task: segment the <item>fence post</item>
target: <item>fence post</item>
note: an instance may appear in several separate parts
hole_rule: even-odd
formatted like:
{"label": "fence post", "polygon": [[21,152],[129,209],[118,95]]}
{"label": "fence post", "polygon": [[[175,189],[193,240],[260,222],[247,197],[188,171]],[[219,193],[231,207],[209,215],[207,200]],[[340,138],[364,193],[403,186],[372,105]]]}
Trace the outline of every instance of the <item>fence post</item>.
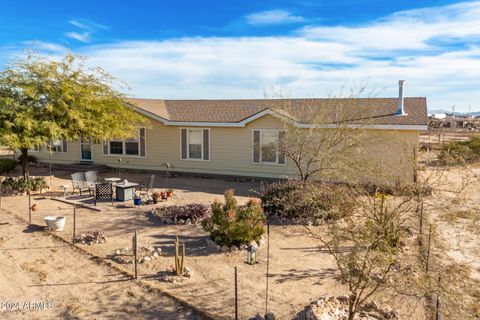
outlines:
{"label": "fence post", "polygon": [[135,228],[135,231],[133,239],[133,243],[134,259],[134,278],[137,279],[138,277],[138,271],[137,266],[138,260],[137,253],[138,255],[137,236],[137,231]]}
{"label": "fence post", "polygon": [[423,219],[424,207],[424,203],[422,202],[420,206],[420,217],[419,228],[419,232],[420,238],[419,236],[420,241],[420,245],[422,245],[423,239],[422,240],[423,234]]}
{"label": "fence post", "polygon": [[74,203],[73,210],[73,233],[72,244],[75,244],[76,232],[76,206]]}
{"label": "fence post", "polygon": [[268,296],[269,278],[269,250],[270,246],[269,235],[270,237],[269,224],[267,220],[267,255],[266,259],[267,259],[266,278],[266,287],[265,300],[266,298],[265,305],[265,318],[267,317],[268,311]]}
{"label": "fence post", "polygon": [[31,194],[29,190],[28,193],[28,203],[29,219],[29,225],[31,225]]}
{"label": "fence post", "polygon": [[238,285],[237,278],[238,280],[237,272],[237,268],[235,265],[234,270],[234,277],[235,295],[235,320],[238,320]]}
{"label": "fence post", "polygon": [[426,265],[426,272],[430,271],[429,270],[429,258],[431,246],[431,241],[432,227],[430,224],[429,229],[428,241],[427,248]]}

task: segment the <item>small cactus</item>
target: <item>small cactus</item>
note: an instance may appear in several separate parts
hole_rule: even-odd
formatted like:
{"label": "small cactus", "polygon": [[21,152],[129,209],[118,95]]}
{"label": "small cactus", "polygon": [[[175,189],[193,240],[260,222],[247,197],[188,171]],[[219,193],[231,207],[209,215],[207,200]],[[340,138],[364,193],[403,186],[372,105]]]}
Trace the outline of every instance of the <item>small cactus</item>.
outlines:
{"label": "small cactus", "polygon": [[183,275],[184,267],[185,246],[184,242],[183,244],[182,242],[182,253],[181,258],[180,260],[179,253],[179,243],[178,236],[176,237],[175,246],[175,271],[177,276]]}

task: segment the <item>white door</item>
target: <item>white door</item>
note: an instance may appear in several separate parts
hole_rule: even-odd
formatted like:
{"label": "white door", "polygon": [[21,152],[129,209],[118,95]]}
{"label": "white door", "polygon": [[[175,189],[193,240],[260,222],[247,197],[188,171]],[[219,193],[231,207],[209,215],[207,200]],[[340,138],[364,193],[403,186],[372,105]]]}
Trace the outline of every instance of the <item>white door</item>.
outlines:
{"label": "white door", "polygon": [[90,138],[85,137],[81,137],[80,141],[81,157],[81,161],[92,161],[92,139]]}

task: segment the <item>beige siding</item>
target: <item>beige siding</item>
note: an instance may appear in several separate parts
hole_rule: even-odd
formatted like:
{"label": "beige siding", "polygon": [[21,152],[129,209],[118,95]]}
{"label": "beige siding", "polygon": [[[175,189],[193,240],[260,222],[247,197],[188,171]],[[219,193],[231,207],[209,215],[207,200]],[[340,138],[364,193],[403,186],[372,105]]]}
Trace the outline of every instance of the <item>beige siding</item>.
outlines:
{"label": "beige siding", "polygon": [[[118,167],[119,163],[118,158],[122,158],[121,166],[125,168],[153,170],[162,170],[161,164],[167,162],[173,166],[173,171],[263,177],[295,177],[297,173],[294,167],[287,159],[287,165],[255,164],[252,160],[252,129],[279,129],[284,128],[282,122],[272,116],[267,115],[248,124],[244,127],[210,127],[210,161],[190,160],[181,160],[180,135],[180,127],[174,126],[166,126],[154,120],[147,129],[146,138],[146,158],[135,157],[103,155],[102,144],[93,144],[93,162]],[[401,131],[371,130],[372,140],[369,153],[376,162],[391,171],[389,176],[400,177],[402,181],[407,182],[413,180],[413,148],[418,140],[418,131]],[[59,163],[80,162],[80,142],[69,142],[69,153],[59,153],[53,154],[53,161]],[[34,154],[42,160],[48,160],[48,153],[41,152]],[[401,175],[397,174],[397,170],[400,170]]]}

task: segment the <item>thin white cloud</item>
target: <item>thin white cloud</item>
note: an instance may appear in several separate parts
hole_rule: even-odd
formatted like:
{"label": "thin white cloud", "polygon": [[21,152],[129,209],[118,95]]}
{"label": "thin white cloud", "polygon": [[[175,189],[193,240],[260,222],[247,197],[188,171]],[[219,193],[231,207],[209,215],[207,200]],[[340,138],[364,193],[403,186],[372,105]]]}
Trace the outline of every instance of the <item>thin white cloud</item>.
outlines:
{"label": "thin white cloud", "polygon": [[276,10],[272,10],[253,13],[246,16],[246,20],[248,24],[256,26],[272,25],[287,24],[304,22],[306,20],[301,16],[292,15],[289,11],[283,10],[278,9]]}
{"label": "thin white cloud", "polygon": [[50,42],[46,42],[35,40],[31,41],[26,41],[22,42],[23,45],[34,50],[45,53],[61,53],[61,54],[67,51],[67,48],[59,44],[54,43]]}
{"label": "thin white cloud", "polygon": [[87,30],[89,31],[93,31],[97,29],[105,29],[103,30],[109,29],[107,26],[100,24],[87,20],[81,20],[73,19],[69,21],[70,24],[81,29]]}
{"label": "thin white cloud", "polygon": [[75,20],[71,20],[68,22],[72,25],[82,29],[90,30],[90,27],[83,23],[79,21]]}
{"label": "thin white cloud", "polygon": [[65,33],[65,35],[66,37],[77,40],[81,42],[88,43],[91,41],[91,32],[84,32],[80,33],[76,32],[69,32]]}
{"label": "thin white cloud", "polygon": [[73,19],[68,22],[75,27],[82,30],[78,32],[66,32],[64,35],[69,38],[82,42],[86,43],[90,43],[92,40],[92,35],[100,29],[106,30],[109,27],[87,20],[83,20]]}

